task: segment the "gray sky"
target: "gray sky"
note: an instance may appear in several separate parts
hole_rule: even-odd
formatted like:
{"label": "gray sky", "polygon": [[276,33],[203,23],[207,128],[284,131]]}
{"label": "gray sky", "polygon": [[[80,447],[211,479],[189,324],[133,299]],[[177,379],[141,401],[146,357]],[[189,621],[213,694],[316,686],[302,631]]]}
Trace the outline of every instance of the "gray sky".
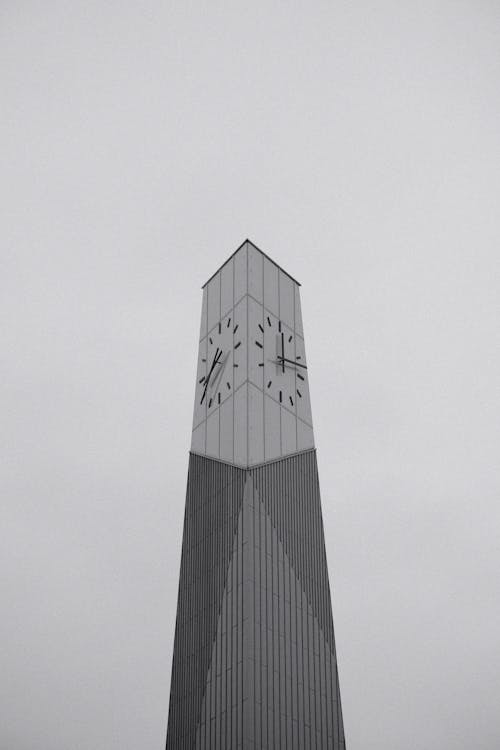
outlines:
{"label": "gray sky", "polygon": [[348,750],[496,750],[500,745],[500,482],[499,199],[500,177],[500,6],[494,1],[247,3],[38,2],[3,0],[0,10],[1,292],[2,469],[0,564],[0,749],[9,750],[160,750],[165,737],[202,284],[247,236],[303,283],[302,298]]}

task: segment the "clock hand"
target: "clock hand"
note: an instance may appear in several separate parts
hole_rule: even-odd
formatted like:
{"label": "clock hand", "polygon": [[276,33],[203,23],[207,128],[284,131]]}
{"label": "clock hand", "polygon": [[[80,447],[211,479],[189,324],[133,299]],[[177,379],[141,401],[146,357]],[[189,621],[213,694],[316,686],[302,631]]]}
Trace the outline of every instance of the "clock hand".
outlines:
{"label": "clock hand", "polygon": [[229,357],[229,350],[224,359],[219,361],[217,364],[220,365],[218,372],[214,374],[214,377],[212,383],[212,388],[217,389],[219,385]]}
{"label": "clock hand", "polygon": [[283,357],[281,357],[278,355],[277,359],[282,361],[283,366],[284,368],[284,363],[285,361],[290,363],[296,366],[301,367],[307,370],[307,366],[290,359]]}
{"label": "clock hand", "polygon": [[207,377],[205,381],[205,385],[203,394],[201,399],[200,404],[202,404],[205,397],[212,372],[217,363],[219,358],[223,351],[217,347],[211,367]]}

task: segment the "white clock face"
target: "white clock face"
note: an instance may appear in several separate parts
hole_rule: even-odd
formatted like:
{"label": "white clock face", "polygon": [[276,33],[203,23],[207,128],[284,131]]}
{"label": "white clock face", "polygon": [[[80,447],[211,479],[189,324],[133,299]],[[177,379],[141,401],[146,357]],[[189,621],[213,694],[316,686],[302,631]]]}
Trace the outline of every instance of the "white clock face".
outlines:
{"label": "white clock face", "polygon": [[238,367],[238,351],[242,344],[239,334],[239,324],[233,320],[232,316],[228,315],[220,321],[207,337],[206,353],[202,353],[199,372],[205,373],[198,378],[197,389],[197,399],[200,406],[205,404],[209,413],[223,402],[231,393],[234,388],[234,379],[233,370]]}
{"label": "white clock face", "polygon": [[272,315],[265,312],[263,322],[258,324],[253,344],[254,351],[252,355],[258,359],[258,366],[263,368],[263,387],[265,392],[283,406],[295,412],[297,403],[303,396],[303,391],[306,386],[307,370],[303,346],[299,342],[291,329]]}

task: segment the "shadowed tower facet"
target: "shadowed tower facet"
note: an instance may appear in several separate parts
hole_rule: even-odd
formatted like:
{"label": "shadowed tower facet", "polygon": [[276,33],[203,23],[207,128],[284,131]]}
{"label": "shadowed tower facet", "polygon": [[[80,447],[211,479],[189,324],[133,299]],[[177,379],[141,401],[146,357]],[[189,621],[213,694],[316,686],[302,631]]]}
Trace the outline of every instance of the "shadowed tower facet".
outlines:
{"label": "shadowed tower facet", "polygon": [[301,748],[343,750],[345,746],[328,576],[298,283],[247,240],[204,286],[191,451],[189,465],[166,750],[192,750]]}

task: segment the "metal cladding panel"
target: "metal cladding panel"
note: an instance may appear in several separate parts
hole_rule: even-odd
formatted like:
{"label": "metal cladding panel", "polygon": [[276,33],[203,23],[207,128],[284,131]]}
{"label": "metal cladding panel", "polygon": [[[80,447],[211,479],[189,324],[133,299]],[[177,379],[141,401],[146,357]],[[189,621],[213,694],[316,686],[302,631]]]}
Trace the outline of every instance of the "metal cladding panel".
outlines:
{"label": "metal cladding panel", "polygon": [[250,243],[248,243],[248,293],[259,302],[263,304],[263,287],[264,281],[263,262],[264,258],[261,252]]}
{"label": "metal cladding panel", "polygon": [[248,403],[247,394],[248,384],[244,383],[234,394],[234,462],[239,465],[246,466],[248,462]]}
{"label": "metal cladding panel", "polygon": [[221,289],[220,278],[220,272],[210,281],[206,288],[208,297],[208,331],[210,332],[219,320],[221,314],[220,309],[220,301],[221,303],[220,294]]}
{"label": "metal cladding panel", "polygon": [[280,414],[280,405],[267,395],[265,397],[264,410],[265,432],[264,447],[265,445],[265,460],[271,460],[281,456]]}
{"label": "metal cladding panel", "polygon": [[295,284],[281,269],[279,272],[279,297],[280,319],[286,323],[289,328],[294,329],[295,327],[295,309],[294,292]]}
{"label": "metal cladding panel", "polygon": [[263,347],[263,342],[259,326],[262,327],[263,319],[263,309],[261,304],[255,302],[253,298],[248,297],[248,345],[249,349],[248,362],[248,379],[255,385],[263,390],[264,369],[263,364],[264,360]]}
{"label": "metal cladding panel", "polygon": [[264,462],[264,419],[263,392],[250,383],[248,385],[248,407],[249,419],[248,442],[248,464],[251,465]]}
{"label": "metal cladding panel", "polygon": [[233,462],[234,456],[234,449],[233,430],[234,424],[233,403],[233,399],[229,398],[220,406],[220,424],[219,428],[220,432],[220,441],[219,445],[220,451],[220,458],[225,461]]}
{"label": "metal cladding panel", "polygon": [[301,308],[300,292],[297,286],[295,289],[295,328],[298,334],[304,336],[303,328]]}
{"label": "metal cladding panel", "polygon": [[295,453],[297,450],[297,421],[292,413],[285,409],[281,409],[281,450],[282,454],[286,454]]}
{"label": "metal cladding panel", "polygon": [[204,338],[208,334],[207,321],[208,320],[207,313],[207,288],[203,288],[202,306],[200,328],[200,337],[199,335],[200,340]]}
{"label": "metal cladding panel", "polygon": [[283,748],[345,750],[345,746],[315,451],[307,452],[249,469],[241,469],[191,453],[190,459],[173,661],[167,750],[219,750],[223,748]]}
{"label": "metal cladding panel", "polygon": [[313,429],[308,425],[300,420],[297,420],[297,447],[299,451],[310,449],[314,446],[314,440]]}
{"label": "metal cladding panel", "polygon": [[271,262],[268,258],[264,258],[264,306],[275,315],[279,318],[279,290],[278,277],[279,271],[278,267]]}
{"label": "metal cladding panel", "polygon": [[218,458],[219,456],[219,409],[209,416],[206,422],[207,427],[206,430],[206,451],[208,455]]}
{"label": "metal cladding panel", "polygon": [[238,347],[234,352],[234,359],[238,366],[234,368],[234,388],[236,389],[247,380],[247,321],[248,311],[247,296],[235,306],[233,317],[233,345]]}
{"label": "metal cladding panel", "polygon": [[193,431],[192,436],[192,449],[194,453],[204,454],[206,450],[206,422],[204,421]]}
{"label": "metal cladding panel", "polygon": [[245,242],[235,255],[233,259],[234,263],[234,303],[236,304],[247,292],[248,285],[247,281],[248,261],[248,242]]}
{"label": "metal cladding panel", "polygon": [[234,302],[234,259],[230,259],[222,268],[220,273],[221,281],[221,316],[225,315],[232,309]]}

